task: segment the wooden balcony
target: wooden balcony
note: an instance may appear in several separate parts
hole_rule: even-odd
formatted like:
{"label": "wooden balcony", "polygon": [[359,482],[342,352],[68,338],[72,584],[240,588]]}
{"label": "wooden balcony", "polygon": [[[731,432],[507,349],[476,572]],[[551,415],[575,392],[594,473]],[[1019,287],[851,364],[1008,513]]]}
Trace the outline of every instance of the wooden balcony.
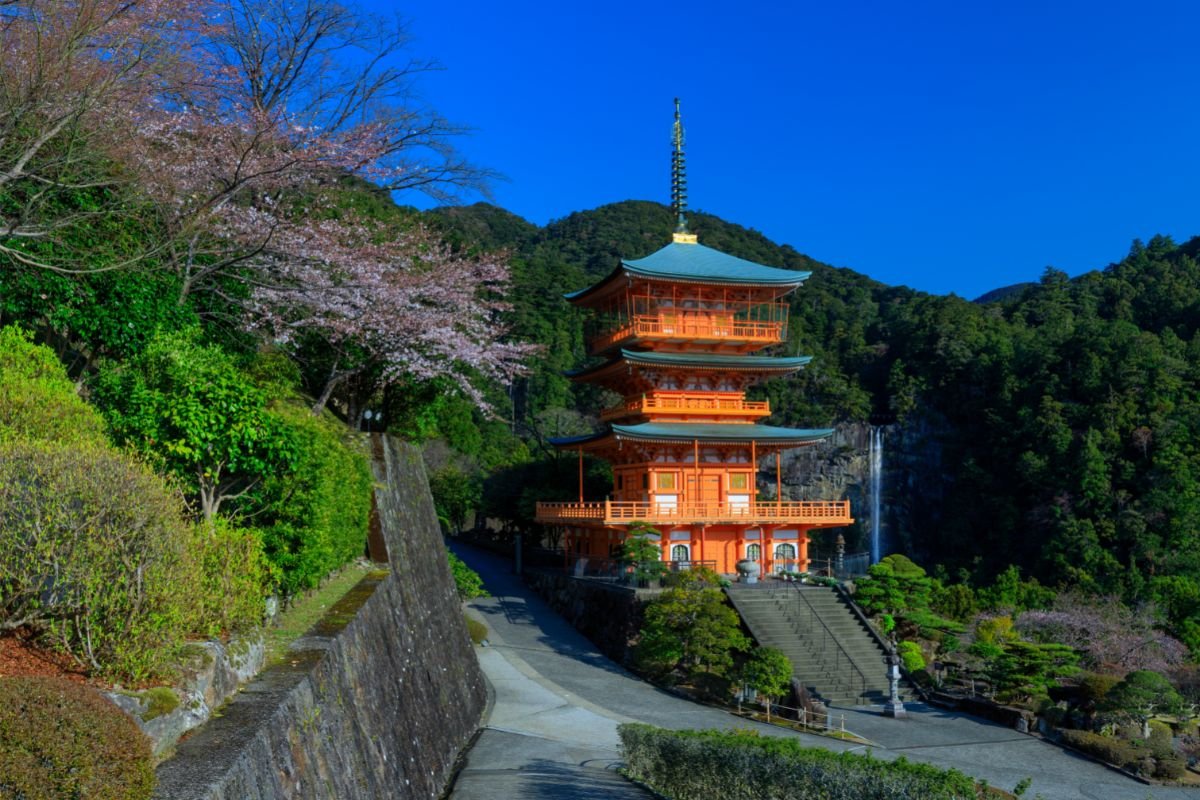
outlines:
{"label": "wooden balcony", "polygon": [[591,502],[537,503],[536,521],[552,524],[588,523],[610,525],[621,525],[639,521],[655,524],[739,524],[746,525],[795,523],[808,526],[836,526],[852,524],[849,501],[798,501],[739,503],[717,502],[681,503],[662,503],[619,501]]}
{"label": "wooden balcony", "polygon": [[786,321],[756,321],[740,320],[728,314],[684,312],[675,314],[637,315],[630,320],[593,338],[591,342],[592,352],[597,353],[638,340],[725,345],[737,349],[751,350],[783,342],[786,337]]}
{"label": "wooden balcony", "polygon": [[767,416],[771,413],[768,401],[750,401],[738,396],[723,396],[712,393],[679,393],[675,394],[652,394],[629,400],[602,412],[599,419],[605,421],[638,414],[643,415],[721,417],[741,417],[755,419]]}

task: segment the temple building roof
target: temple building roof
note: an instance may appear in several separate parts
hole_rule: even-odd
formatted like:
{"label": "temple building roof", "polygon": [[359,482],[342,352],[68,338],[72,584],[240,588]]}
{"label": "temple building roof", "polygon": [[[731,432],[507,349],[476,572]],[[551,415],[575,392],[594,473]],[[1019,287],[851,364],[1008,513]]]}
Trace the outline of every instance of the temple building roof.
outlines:
{"label": "temple building roof", "polygon": [[610,438],[615,441],[628,440],[673,443],[691,443],[696,441],[710,443],[734,444],[751,442],[789,446],[796,446],[814,443],[828,437],[833,433],[833,429],[795,429],[753,424],[689,423],[668,423],[649,422],[635,425],[610,424],[606,430],[582,436],[550,439],[550,443],[558,448],[598,443]]}
{"label": "temple building roof", "polygon": [[612,373],[613,369],[628,365],[662,369],[702,369],[718,371],[754,372],[786,374],[800,370],[812,360],[812,356],[781,357],[713,354],[698,352],[662,352],[621,349],[618,354],[606,362],[590,367],[563,373],[568,377],[579,380],[588,380]]}
{"label": "temple building roof", "polygon": [[622,275],[629,275],[648,279],[736,286],[761,286],[794,289],[810,277],[811,272],[789,270],[766,266],[730,255],[697,243],[683,243],[676,240],[642,259],[622,260],[617,268],[605,278],[590,287],[563,295],[567,299],[573,301],[583,300]]}

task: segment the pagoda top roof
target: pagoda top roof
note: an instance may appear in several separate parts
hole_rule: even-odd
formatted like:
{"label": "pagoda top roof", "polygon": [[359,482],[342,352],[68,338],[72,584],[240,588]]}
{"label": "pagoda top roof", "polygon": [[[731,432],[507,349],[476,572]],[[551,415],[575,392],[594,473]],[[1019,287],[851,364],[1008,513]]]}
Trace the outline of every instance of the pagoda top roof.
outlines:
{"label": "pagoda top roof", "polygon": [[606,362],[591,367],[565,372],[566,377],[585,379],[594,377],[622,363],[657,368],[697,368],[724,371],[790,373],[801,369],[812,360],[812,356],[780,357],[733,354],[712,354],[700,352],[675,352],[637,351],[621,349],[618,354]]}
{"label": "pagoda top roof", "polygon": [[649,422],[633,425],[610,424],[605,430],[582,436],[550,439],[550,443],[557,447],[568,447],[602,442],[607,439],[678,443],[704,442],[732,444],[753,442],[767,444],[794,446],[814,443],[832,435],[834,429],[795,429],[744,423],[670,423]]}
{"label": "pagoda top roof", "polygon": [[582,299],[622,274],[626,274],[649,279],[725,285],[795,288],[811,276],[811,272],[790,270],[766,266],[730,255],[700,244],[675,241],[644,258],[631,260],[622,259],[617,268],[602,280],[584,289],[565,294],[565,298],[572,301]]}

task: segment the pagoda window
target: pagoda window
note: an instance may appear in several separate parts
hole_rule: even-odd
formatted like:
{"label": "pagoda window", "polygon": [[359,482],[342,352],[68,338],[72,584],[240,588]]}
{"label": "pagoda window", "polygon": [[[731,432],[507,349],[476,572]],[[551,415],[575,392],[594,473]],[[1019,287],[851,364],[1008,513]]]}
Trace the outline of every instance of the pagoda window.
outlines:
{"label": "pagoda window", "polygon": [[749,483],[749,473],[729,473],[729,488],[730,492],[743,491],[747,490]]}
{"label": "pagoda window", "polygon": [[788,543],[776,544],[774,552],[775,566],[775,571],[790,570],[794,569],[796,558],[796,548],[794,544]]}
{"label": "pagoda window", "polygon": [[678,562],[690,562],[690,547],[686,544],[676,544],[671,546],[671,560]]}
{"label": "pagoda window", "polygon": [[642,474],[642,490],[648,490],[649,486],[649,474]]}
{"label": "pagoda window", "polygon": [[749,494],[731,494],[727,495],[730,512],[734,514],[746,515],[750,513],[750,499]]}
{"label": "pagoda window", "polygon": [[757,562],[761,560],[761,545],[757,542],[746,544],[746,559]]}
{"label": "pagoda window", "polygon": [[672,472],[663,472],[657,474],[657,489],[660,490],[672,491],[676,489],[676,475]]}
{"label": "pagoda window", "polygon": [[655,497],[656,513],[661,514],[673,514],[677,512],[678,508],[678,495],[674,494],[657,494]]}

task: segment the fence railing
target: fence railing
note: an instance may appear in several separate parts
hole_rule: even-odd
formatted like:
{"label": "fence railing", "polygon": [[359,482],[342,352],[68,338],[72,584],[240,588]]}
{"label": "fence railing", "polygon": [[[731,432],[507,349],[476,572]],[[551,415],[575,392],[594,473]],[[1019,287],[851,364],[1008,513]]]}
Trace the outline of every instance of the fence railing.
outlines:
{"label": "fence railing", "polygon": [[[807,633],[809,644],[820,656],[820,662],[828,668],[830,656],[835,674],[845,674],[850,689],[857,689],[856,696],[860,703],[867,692],[867,677],[852,659],[837,637],[829,628],[799,586],[792,586],[788,594],[797,598],[795,604],[791,604],[801,616],[800,620],[791,620],[799,635],[803,636]],[[804,631],[800,624],[801,620],[806,620],[808,624],[808,630]]]}
{"label": "fence railing", "polygon": [[703,522],[708,523],[726,522],[743,523],[772,522],[797,522],[816,524],[844,525],[852,522],[849,501],[704,502],[658,502],[606,501],[599,502],[565,502],[555,503],[541,502],[537,504],[536,517],[539,522],[547,523],[581,521],[593,521],[618,524],[635,521],[677,523]]}
{"label": "fence railing", "polygon": [[737,696],[738,711],[743,713],[755,705],[764,712],[768,721],[775,719],[795,722],[806,728],[840,732],[842,736],[846,736],[845,714],[832,715],[828,712],[820,712],[801,707],[793,707],[773,702],[759,695],[751,699],[746,699],[746,695],[753,692],[745,690]]}
{"label": "fence railing", "polygon": [[683,393],[666,395],[648,395],[626,401],[602,412],[600,418],[604,421],[631,413],[679,413],[740,416],[765,416],[770,414],[769,401],[750,401],[738,396],[725,397],[710,395]]}
{"label": "fence railing", "polygon": [[679,576],[695,569],[704,568],[715,571],[718,563],[714,560],[685,560],[651,561],[635,565],[622,560],[584,556],[564,556],[560,554],[557,566],[573,577],[605,580],[620,584],[646,587],[657,585],[668,586],[673,584]]}
{"label": "fence railing", "polygon": [[848,580],[866,575],[870,564],[870,552],[864,552],[843,554],[840,558],[835,554],[813,550],[810,546],[808,571],[812,574],[836,578],[840,580]]}
{"label": "fence railing", "polygon": [[786,340],[786,321],[758,321],[740,320],[727,313],[694,313],[643,315],[637,315],[616,327],[600,333],[591,339],[592,352],[601,352],[631,338],[653,338],[720,341],[724,340],[760,344],[774,344]]}

